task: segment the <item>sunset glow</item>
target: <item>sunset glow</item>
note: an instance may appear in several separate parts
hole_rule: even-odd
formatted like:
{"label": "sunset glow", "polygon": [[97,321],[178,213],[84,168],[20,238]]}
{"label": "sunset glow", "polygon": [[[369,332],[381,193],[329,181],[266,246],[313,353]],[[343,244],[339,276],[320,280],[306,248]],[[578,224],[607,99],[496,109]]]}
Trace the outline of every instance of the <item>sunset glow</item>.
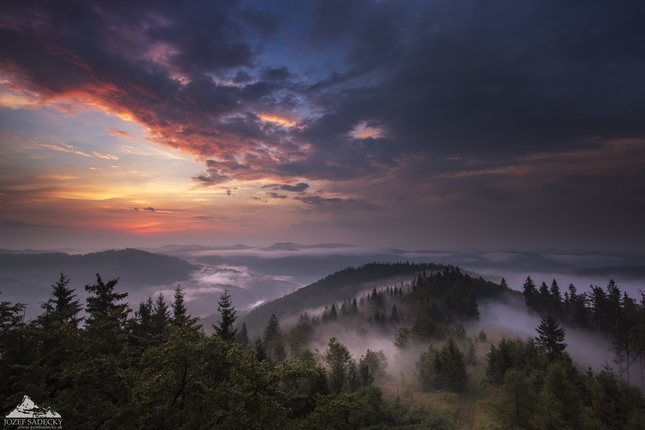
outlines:
{"label": "sunset glow", "polygon": [[[557,4],[517,5],[512,11],[500,3],[462,7],[450,2],[348,2],[342,10],[328,2],[283,2],[227,3],[192,1],[182,5],[70,3],[67,10],[52,2],[23,3],[9,0],[0,9],[0,248],[55,248],[63,241],[84,250],[104,247],[93,237],[112,238],[114,243],[270,243],[278,241],[382,243],[421,248],[462,247],[528,248],[589,247],[641,249],[645,238],[645,111],[645,94],[639,78],[645,74],[645,51],[639,14],[626,4],[589,11],[582,5],[567,7]],[[551,17],[560,17],[566,25],[554,25]]]}

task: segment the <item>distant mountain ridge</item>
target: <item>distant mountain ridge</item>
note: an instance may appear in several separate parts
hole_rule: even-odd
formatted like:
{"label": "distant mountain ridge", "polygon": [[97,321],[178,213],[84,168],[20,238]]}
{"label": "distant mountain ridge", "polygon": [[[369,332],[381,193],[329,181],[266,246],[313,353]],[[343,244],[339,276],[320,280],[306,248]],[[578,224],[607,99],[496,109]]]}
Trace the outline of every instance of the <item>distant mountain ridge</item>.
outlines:
{"label": "distant mountain ridge", "polygon": [[57,281],[62,270],[76,285],[80,283],[85,284],[95,282],[95,273],[100,273],[103,279],[119,278],[121,287],[136,287],[160,285],[166,285],[190,279],[191,274],[201,267],[175,257],[151,253],[130,248],[121,250],[112,250],[80,255],[71,255],[59,252],[31,254],[0,254],[0,277],[11,278],[37,285],[48,286]]}
{"label": "distant mountain ridge", "polygon": [[288,242],[282,243],[278,242],[270,246],[262,249],[267,251],[280,250],[288,250],[311,249],[325,249],[348,248],[354,248],[355,246],[350,244],[332,243],[322,243],[311,245],[304,245]]}
{"label": "distant mountain ridge", "polygon": [[608,266],[604,267],[599,267],[579,269],[570,272],[578,276],[595,277],[604,277],[608,279],[611,278],[615,280],[622,280],[645,279],[645,266]]}

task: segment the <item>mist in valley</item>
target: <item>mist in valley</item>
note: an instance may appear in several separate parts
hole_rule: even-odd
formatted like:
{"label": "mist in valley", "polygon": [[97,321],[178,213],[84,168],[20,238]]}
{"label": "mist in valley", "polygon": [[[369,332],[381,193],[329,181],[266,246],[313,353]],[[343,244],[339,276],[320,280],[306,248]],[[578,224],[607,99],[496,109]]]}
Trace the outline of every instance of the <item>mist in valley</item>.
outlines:
{"label": "mist in valley", "polygon": [[[60,270],[72,275],[70,286],[76,290],[77,297],[84,301],[87,296],[84,286],[94,282],[96,269],[107,268],[101,275],[104,280],[121,277],[116,290],[128,293],[127,300],[133,310],[137,310],[138,304],[160,294],[170,303],[177,285],[182,287],[189,313],[201,318],[207,331],[217,322],[217,301],[224,291],[229,292],[241,322],[248,312],[263,304],[279,298],[334,272],[349,266],[356,267],[372,261],[388,262],[405,261],[425,263],[436,262],[462,267],[475,277],[480,276],[498,282],[504,278],[512,290],[520,291],[528,275],[539,285],[544,281],[548,286],[555,278],[564,293],[569,284],[574,284],[580,293],[590,291],[590,285],[605,286],[609,280],[605,277],[576,275],[571,271],[576,268],[638,262],[639,256],[615,254],[608,255],[596,253],[542,254],[503,252],[481,252],[472,254],[447,251],[408,251],[334,244],[311,246],[284,243],[265,248],[255,248],[242,245],[217,248],[182,246],[164,247],[147,251],[160,251],[191,266],[179,266],[183,272],[167,275],[171,282],[151,284],[129,274],[129,269],[123,267],[123,274],[114,262],[118,253],[106,254],[104,261],[95,256],[96,267],[79,268],[78,264],[38,267],[22,270],[4,265],[0,275],[0,288],[3,300],[26,303],[25,317],[30,320],[43,312],[39,305],[48,299],[52,285],[57,279]],[[410,370],[414,364],[410,356],[419,355],[426,345],[417,346],[414,354],[403,354],[394,344],[397,325],[390,325],[376,332],[366,324],[350,328],[332,324],[317,328],[311,338],[310,347],[323,352],[331,336],[335,337],[349,348],[354,357],[360,357],[368,350],[384,352],[388,360],[388,373],[398,378],[401,369]],[[535,329],[540,321],[538,316],[529,314],[520,296],[508,296],[502,301],[480,300],[479,305],[480,321],[466,324],[468,335],[473,337],[482,329],[494,343],[505,336],[525,339],[536,334]],[[610,340],[581,329],[566,327],[567,350],[580,368],[590,367],[597,372],[605,366],[614,366]],[[613,277],[622,291],[637,300],[644,285],[643,280],[622,275],[618,269]],[[294,309],[280,320],[286,332],[295,325],[300,314],[307,313],[312,316],[321,316],[325,305],[312,308]],[[366,284],[347,299],[360,298],[371,291],[411,280],[409,276]],[[261,336],[262,327],[249,327],[253,336]],[[24,254],[24,266],[28,267],[29,258],[35,258],[33,254]],[[143,271],[153,270],[157,260],[151,260],[151,269],[140,267]],[[525,270],[533,264],[534,270]]]}

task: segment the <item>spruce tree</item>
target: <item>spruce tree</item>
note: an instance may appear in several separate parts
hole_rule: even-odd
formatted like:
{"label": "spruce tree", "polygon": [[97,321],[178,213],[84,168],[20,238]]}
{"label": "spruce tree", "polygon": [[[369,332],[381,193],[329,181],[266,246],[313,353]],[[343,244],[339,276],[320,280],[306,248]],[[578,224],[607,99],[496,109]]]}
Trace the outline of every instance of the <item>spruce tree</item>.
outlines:
{"label": "spruce tree", "polygon": [[154,329],[155,333],[159,335],[163,333],[165,327],[170,321],[170,313],[164,299],[163,295],[159,293],[156,300],[153,308],[152,319]]}
{"label": "spruce tree", "polygon": [[175,290],[174,295],[174,300],[171,306],[172,310],[172,320],[177,326],[181,326],[185,324],[188,320],[187,311],[185,304],[184,298],[184,294],[179,284]]}
{"label": "spruce tree", "polygon": [[278,363],[283,361],[286,357],[286,351],[283,342],[283,337],[278,318],[273,313],[264,332],[264,344],[270,356]]}
{"label": "spruce tree", "polygon": [[433,362],[435,377],[435,383],[438,388],[445,388],[449,390],[458,392],[463,390],[467,381],[467,375],[465,362],[463,353],[458,348],[454,340],[450,338],[447,344],[441,350],[436,352]]}
{"label": "spruce tree", "polygon": [[85,290],[91,294],[86,300],[86,311],[89,315],[87,322],[89,327],[96,321],[105,317],[111,317],[120,323],[124,323],[129,310],[127,304],[117,304],[122,300],[128,296],[128,293],[118,293],[113,290],[118,282],[119,278],[111,280],[106,283],[103,282],[98,272],[96,275],[96,283],[92,285],[86,285]]}
{"label": "spruce tree", "polygon": [[528,276],[523,286],[523,294],[525,301],[526,306],[530,312],[535,312],[537,304],[537,298],[538,294],[536,286],[530,276]]}
{"label": "spruce tree", "polygon": [[341,343],[333,336],[328,343],[328,349],[324,351],[323,358],[329,370],[329,381],[333,392],[337,394],[342,391],[347,381],[349,363],[352,357],[346,346]]}
{"label": "spruce tree", "polygon": [[567,346],[564,342],[565,334],[565,330],[558,325],[556,318],[549,314],[543,317],[540,324],[536,330],[539,334],[538,339],[538,343],[546,350],[549,361],[554,361],[563,353]]}
{"label": "spruce tree", "polygon": [[234,341],[238,330],[233,328],[235,321],[237,318],[235,309],[232,304],[227,288],[220,297],[218,304],[218,311],[221,315],[221,320],[218,321],[219,326],[212,325],[218,337],[226,341]]}
{"label": "spruce tree", "polygon": [[40,306],[45,310],[45,314],[42,319],[52,322],[69,323],[76,327],[81,320],[78,315],[83,308],[79,300],[75,300],[76,296],[73,289],[67,288],[70,281],[61,271],[60,278],[52,287],[52,294],[49,300]]}
{"label": "spruce tree", "polygon": [[390,316],[391,321],[397,323],[400,321],[400,317],[397,309],[396,304],[393,304]]}
{"label": "spruce tree", "polygon": [[237,333],[236,338],[236,342],[240,344],[245,348],[248,347],[249,343],[248,331],[245,323],[243,323],[240,331]]}

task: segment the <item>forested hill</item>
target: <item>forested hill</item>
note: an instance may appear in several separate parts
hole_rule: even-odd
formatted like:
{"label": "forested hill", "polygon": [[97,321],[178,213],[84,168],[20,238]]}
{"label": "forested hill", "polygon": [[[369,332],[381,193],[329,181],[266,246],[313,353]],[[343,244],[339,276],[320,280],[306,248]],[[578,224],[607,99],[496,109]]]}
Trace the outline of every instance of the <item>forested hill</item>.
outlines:
{"label": "forested hill", "polygon": [[182,259],[133,249],[112,250],[81,255],[71,255],[57,252],[53,253],[27,254],[0,254],[0,272],[3,277],[10,278],[38,285],[49,286],[53,280],[58,279],[62,270],[71,279],[74,284],[86,284],[95,281],[95,273],[100,273],[105,279],[120,278],[120,286],[124,287],[166,285],[179,281],[187,280],[198,267]]}
{"label": "forested hill", "polygon": [[376,282],[383,286],[386,281],[394,282],[391,278],[410,275],[406,282],[410,281],[414,275],[424,272],[432,272],[444,270],[449,266],[434,264],[420,264],[405,262],[407,263],[371,263],[358,267],[349,267],[329,275],[322,279],[278,299],[262,304],[245,316],[244,321],[251,332],[260,331],[274,313],[281,320],[289,316],[296,315],[305,310],[324,306],[334,302],[341,302],[346,299],[355,297],[363,291],[374,287]]}

